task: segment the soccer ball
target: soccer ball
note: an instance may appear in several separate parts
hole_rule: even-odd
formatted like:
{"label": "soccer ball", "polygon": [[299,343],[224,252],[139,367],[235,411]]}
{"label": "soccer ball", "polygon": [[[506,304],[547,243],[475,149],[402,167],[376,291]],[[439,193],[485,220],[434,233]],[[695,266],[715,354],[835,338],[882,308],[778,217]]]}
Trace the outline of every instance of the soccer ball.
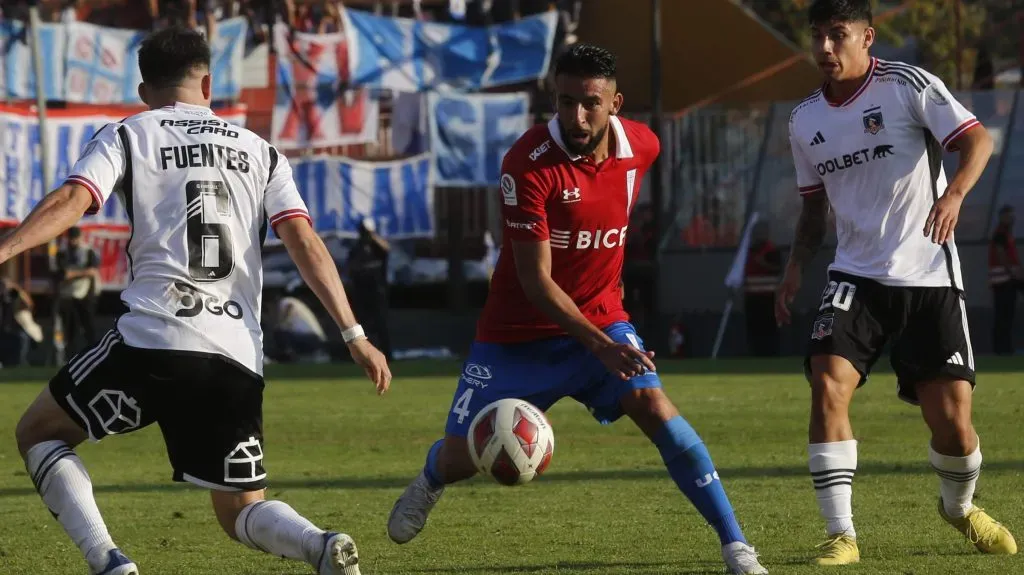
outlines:
{"label": "soccer ball", "polygon": [[517,399],[502,399],[487,405],[476,415],[469,427],[469,450],[473,463],[481,473],[489,475],[501,484],[510,486],[525,484],[544,472],[550,462],[554,446],[554,437],[551,425],[542,411],[528,402]]}

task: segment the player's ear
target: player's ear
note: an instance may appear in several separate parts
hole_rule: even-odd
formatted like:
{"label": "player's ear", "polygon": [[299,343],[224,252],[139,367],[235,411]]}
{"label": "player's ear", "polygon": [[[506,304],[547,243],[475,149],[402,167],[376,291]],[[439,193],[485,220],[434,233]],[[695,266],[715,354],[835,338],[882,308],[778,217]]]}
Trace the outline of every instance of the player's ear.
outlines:
{"label": "player's ear", "polygon": [[201,80],[201,87],[203,96],[205,100],[210,101],[212,100],[212,78],[210,74],[206,73]]}
{"label": "player's ear", "polygon": [[613,115],[617,115],[622,106],[624,98],[622,93],[616,92],[612,99],[611,114]]}
{"label": "player's ear", "polygon": [[863,47],[866,49],[870,48],[873,44],[876,34],[875,29],[869,25],[865,30],[864,37],[864,43]]}
{"label": "player's ear", "polygon": [[137,90],[138,95],[141,100],[148,105],[147,94],[146,88],[144,83],[139,83]]}

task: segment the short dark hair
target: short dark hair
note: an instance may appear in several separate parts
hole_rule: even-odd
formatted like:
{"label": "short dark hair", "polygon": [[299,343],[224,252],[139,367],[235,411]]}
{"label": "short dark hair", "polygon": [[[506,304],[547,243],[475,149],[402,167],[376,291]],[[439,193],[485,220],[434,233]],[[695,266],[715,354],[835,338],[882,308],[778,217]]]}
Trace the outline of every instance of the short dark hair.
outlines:
{"label": "short dark hair", "polygon": [[176,86],[191,72],[195,69],[204,67],[209,69],[211,61],[211,50],[205,38],[199,32],[183,27],[169,27],[150,34],[142,42],[139,53],[139,66],[143,82],[157,89],[161,89]]}
{"label": "short dark hair", "polygon": [[999,214],[1002,215],[1008,213],[1012,213],[1015,211],[1013,206],[1009,205],[1010,204],[1006,204],[1000,207]]}
{"label": "short dark hair", "polygon": [[835,22],[849,22],[866,21],[870,27],[872,23],[872,15],[871,0],[815,0],[809,9],[808,14],[809,23],[813,26]]}
{"label": "short dark hair", "polygon": [[614,55],[605,48],[590,44],[577,43],[571,46],[557,58],[555,69],[555,75],[565,75],[582,78],[597,78],[616,79],[616,60]]}

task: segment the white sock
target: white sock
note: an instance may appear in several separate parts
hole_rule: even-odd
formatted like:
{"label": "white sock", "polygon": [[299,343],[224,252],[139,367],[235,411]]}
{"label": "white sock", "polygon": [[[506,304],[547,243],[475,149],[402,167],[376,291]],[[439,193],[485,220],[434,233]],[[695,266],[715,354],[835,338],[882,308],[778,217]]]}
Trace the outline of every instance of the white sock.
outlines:
{"label": "white sock", "polygon": [[250,547],[277,556],[304,561],[317,568],[324,548],[323,531],[301,516],[285,502],[273,500],[265,500],[251,503],[242,510],[237,519],[235,529],[240,541]]}
{"label": "white sock", "polygon": [[852,483],[857,465],[857,440],[846,441],[814,444],[808,445],[809,465],[821,514],[825,518],[827,534],[833,535],[842,533],[856,538],[852,517]]}
{"label": "white sock", "polygon": [[949,456],[938,453],[929,444],[929,459],[932,466],[939,477],[939,483],[940,493],[946,514],[952,517],[964,517],[973,506],[972,501],[982,461],[980,442],[973,452],[964,457]]}
{"label": "white sock", "polygon": [[29,449],[25,457],[26,468],[43,501],[85,557],[92,570],[96,572],[106,567],[108,551],[116,547],[109,534],[94,499],[90,478],[82,462],[71,448],[63,441],[55,440],[38,443]]}

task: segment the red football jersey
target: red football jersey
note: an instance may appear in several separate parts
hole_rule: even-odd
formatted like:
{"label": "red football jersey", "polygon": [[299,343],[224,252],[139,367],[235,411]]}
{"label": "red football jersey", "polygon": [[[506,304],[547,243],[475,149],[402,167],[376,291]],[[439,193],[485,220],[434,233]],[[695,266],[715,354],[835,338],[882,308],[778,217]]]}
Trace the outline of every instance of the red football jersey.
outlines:
{"label": "red football jersey", "polygon": [[612,116],[610,120],[610,156],[598,166],[589,158],[577,156],[567,150],[561,137],[556,116],[546,125],[535,126],[521,136],[504,157],[500,183],[504,228],[502,249],[492,278],[489,294],[477,327],[477,340],[486,342],[507,343],[527,341],[565,334],[564,330],[547,317],[528,300],[518,279],[512,249],[512,241],[549,241],[552,255],[552,278],[573,300],[587,319],[602,328],[615,322],[628,320],[619,287],[630,211],[635,205],[642,179],[659,152],[660,146],[656,136],[646,125]]}

